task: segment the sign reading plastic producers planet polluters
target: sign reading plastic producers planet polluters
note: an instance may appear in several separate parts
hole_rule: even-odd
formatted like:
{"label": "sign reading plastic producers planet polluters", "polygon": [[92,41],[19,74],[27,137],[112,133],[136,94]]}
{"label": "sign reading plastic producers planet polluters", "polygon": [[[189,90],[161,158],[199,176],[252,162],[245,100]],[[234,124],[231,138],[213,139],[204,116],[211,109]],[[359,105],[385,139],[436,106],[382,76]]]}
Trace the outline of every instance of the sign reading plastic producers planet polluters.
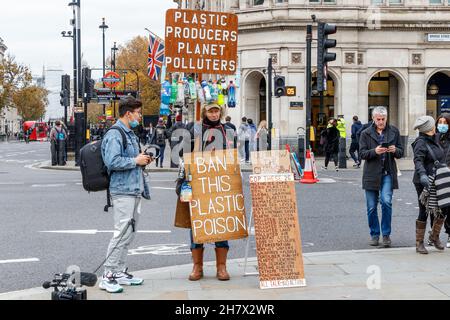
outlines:
{"label": "sign reading plastic producers planet polluters", "polygon": [[102,80],[106,87],[111,88],[117,87],[120,84],[121,80],[120,75],[117,73],[112,71],[107,73],[106,73],[102,79]]}
{"label": "sign reading plastic producers planet polluters", "polygon": [[170,9],[166,13],[165,44],[165,55],[167,70],[169,72],[202,73],[230,75],[235,74],[237,70],[238,21],[237,15],[228,13],[201,11]]}

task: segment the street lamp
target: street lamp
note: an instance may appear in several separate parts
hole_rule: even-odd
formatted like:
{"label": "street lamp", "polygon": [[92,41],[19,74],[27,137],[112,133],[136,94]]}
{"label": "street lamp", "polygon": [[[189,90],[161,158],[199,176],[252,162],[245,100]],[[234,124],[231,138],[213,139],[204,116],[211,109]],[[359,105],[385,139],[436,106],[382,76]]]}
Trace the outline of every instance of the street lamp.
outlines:
{"label": "street lamp", "polygon": [[[103,38],[103,78],[105,74],[105,30],[109,28],[108,27],[105,23],[105,18],[102,18],[102,23],[99,27],[101,30],[102,28]],[[103,115],[105,115],[105,106],[103,103]],[[105,85],[103,82],[103,87],[104,89]]]}
{"label": "street lamp", "polygon": [[116,50],[117,52],[119,48],[116,47],[116,42],[114,42],[114,46],[111,48],[112,54],[112,63],[113,71],[117,70],[116,69]]}
{"label": "street lamp", "polygon": [[[116,42],[114,42],[114,46],[111,48],[112,54],[112,66],[114,73],[116,70],[116,52],[118,49],[116,45]],[[116,108],[115,99],[113,103],[114,114],[114,118],[116,118]],[[115,88],[113,88],[113,91],[115,91]]]}
{"label": "street lamp", "polygon": [[434,83],[432,84],[428,87],[428,94],[433,96],[438,94],[439,92],[439,87],[435,84]]}

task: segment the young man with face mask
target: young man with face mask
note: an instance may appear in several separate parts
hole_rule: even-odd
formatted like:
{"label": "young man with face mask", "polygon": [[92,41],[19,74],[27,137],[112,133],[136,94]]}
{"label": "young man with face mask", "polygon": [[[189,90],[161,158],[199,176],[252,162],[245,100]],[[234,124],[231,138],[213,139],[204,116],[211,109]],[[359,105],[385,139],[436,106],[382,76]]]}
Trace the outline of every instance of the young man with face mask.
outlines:
{"label": "young man with face mask", "polygon": [[[107,132],[102,143],[102,156],[110,177],[110,191],[112,202],[114,225],[114,234],[110,242],[107,253],[107,259],[104,265],[105,270],[99,285],[100,289],[105,290],[110,293],[116,293],[124,291],[121,285],[139,285],[143,283],[142,279],[135,277],[128,273],[125,263],[129,247],[134,238],[137,225],[141,210],[141,198],[146,184],[142,170],[153,160],[149,156],[140,152],[138,138],[131,129],[137,127],[142,117],[141,111],[142,103],[130,95],[125,98],[121,100],[119,106],[119,120],[112,126],[119,128]],[[125,134],[127,145],[124,149],[121,131]]]}

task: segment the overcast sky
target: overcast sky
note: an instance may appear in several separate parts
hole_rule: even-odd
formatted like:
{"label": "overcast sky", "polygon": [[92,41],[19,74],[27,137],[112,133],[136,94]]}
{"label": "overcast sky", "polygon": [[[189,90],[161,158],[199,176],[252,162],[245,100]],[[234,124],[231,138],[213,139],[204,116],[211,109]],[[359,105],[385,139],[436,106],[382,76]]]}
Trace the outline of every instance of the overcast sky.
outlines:
{"label": "overcast sky", "polygon": [[[61,31],[73,31],[69,21],[73,16],[71,7],[68,6],[69,0],[17,0],[7,1],[1,0],[2,4],[0,12],[0,36],[8,48],[7,52],[15,57],[17,62],[23,63],[31,68],[33,75],[41,75],[43,64],[47,67],[59,67],[72,76],[73,56],[72,38],[61,37]],[[106,59],[110,56],[111,48],[115,40],[118,46],[139,35],[147,36],[148,32],[143,29],[148,28],[160,36],[164,36],[165,13],[167,9],[176,7],[175,3],[171,0],[81,0],[81,36],[83,58],[92,67],[102,67],[102,32],[99,28],[102,22],[102,17],[106,17],[106,23],[109,27],[106,32]]]}

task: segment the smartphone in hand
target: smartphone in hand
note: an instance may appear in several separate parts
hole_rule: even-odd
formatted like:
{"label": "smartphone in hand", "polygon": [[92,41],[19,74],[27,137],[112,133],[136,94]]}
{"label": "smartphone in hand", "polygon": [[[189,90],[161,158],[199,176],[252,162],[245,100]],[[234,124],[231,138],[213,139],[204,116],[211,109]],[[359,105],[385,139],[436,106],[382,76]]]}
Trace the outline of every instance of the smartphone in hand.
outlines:
{"label": "smartphone in hand", "polygon": [[383,143],[382,142],[381,147],[385,148],[389,148],[390,144],[389,146],[389,143]]}

